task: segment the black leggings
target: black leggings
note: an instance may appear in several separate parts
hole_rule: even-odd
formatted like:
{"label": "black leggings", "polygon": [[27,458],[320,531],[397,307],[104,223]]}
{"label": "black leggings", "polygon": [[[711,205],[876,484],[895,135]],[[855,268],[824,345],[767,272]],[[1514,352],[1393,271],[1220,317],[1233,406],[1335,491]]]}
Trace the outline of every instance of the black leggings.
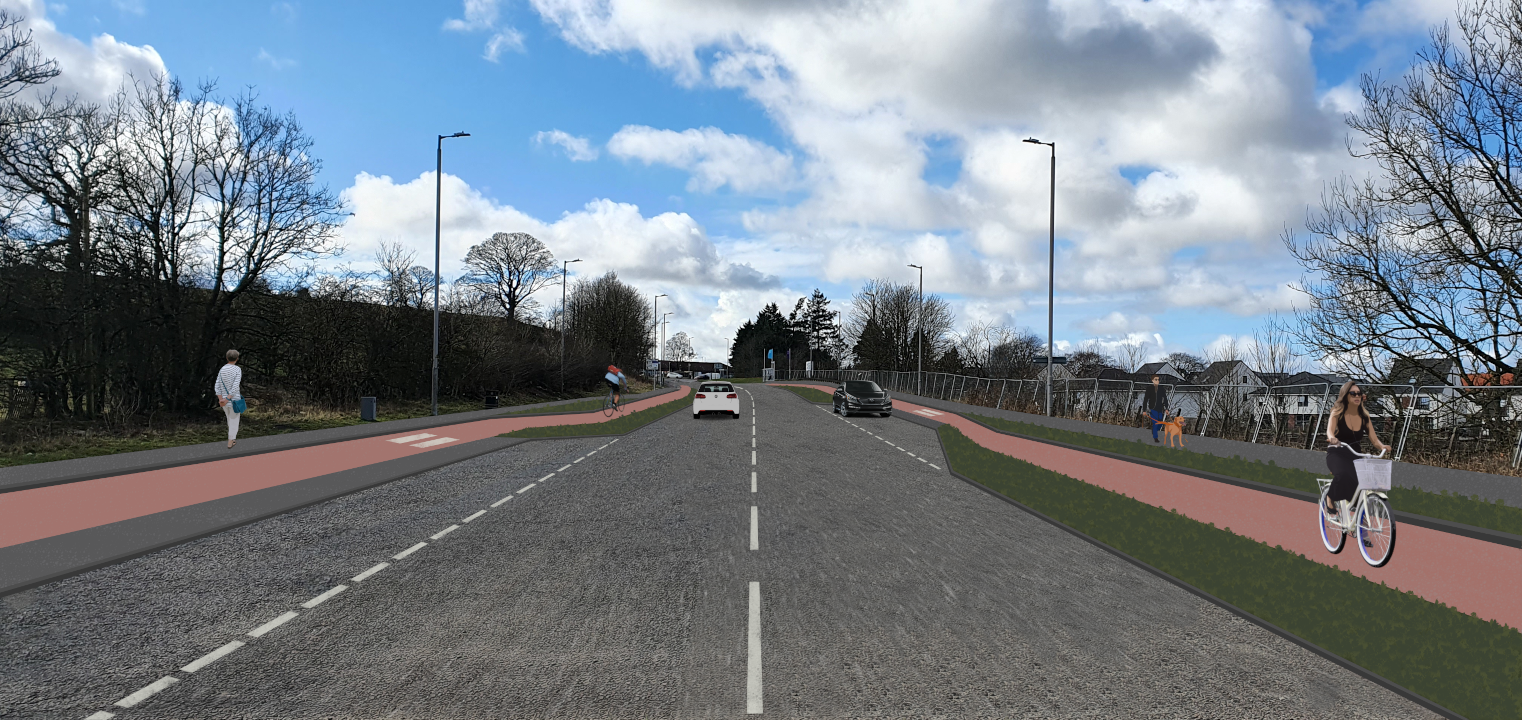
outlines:
{"label": "black leggings", "polygon": [[1351,501],[1356,493],[1358,483],[1358,479],[1354,463],[1355,456],[1340,448],[1329,448],[1326,453],[1326,463],[1333,476],[1333,480],[1329,487],[1328,498],[1334,501]]}

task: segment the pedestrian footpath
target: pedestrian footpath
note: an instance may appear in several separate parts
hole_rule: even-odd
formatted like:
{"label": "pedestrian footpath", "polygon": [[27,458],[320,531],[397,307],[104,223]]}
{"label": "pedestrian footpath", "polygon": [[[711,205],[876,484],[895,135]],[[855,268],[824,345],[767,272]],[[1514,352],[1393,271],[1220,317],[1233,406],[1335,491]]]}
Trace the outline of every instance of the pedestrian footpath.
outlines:
{"label": "pedestrian footpath", "polygon": [[[1354,551],[1332,556],[1322,545],[1316,530],[1315,503],[1082,451],[1004,434],[949,411],[906,402],[901,395],[894,398],[895,410],[927,425],[950,424],[980,446],[1178,513],[1354,574],[1505,625],[1522,630],[1522,549],[1397,521],[1397,543],[1394,556],[1384,568],[1371,568]],[[808,387],[816,385],[784,383]]]}
{"label": "pedestrian footpath", "polygon": [[[422,432],[400,432],[214,460],[192,457],[179,465],[0,493],[0,595],[20,590],[379,484],[504,448],[526,440],[497,437],[501,434],[532,427],[591,424],[609,420],[600,412],[500,417],[496,417],[434,427]],[[683,386],[674,391],[623,404],[621,416],[664,403],[691,392]]]}

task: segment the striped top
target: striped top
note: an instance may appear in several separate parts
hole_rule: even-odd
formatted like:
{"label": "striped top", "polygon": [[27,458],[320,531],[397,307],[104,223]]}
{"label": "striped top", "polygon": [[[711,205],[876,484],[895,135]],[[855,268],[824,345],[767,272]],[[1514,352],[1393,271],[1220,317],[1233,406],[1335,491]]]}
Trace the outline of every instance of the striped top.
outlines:
{"label": "striped top", "polygon": [[231,363],[223,365],[218,374],[214,391],[219,397],[227,395],[229,400],[242,399],[241,392],[241,368]]}

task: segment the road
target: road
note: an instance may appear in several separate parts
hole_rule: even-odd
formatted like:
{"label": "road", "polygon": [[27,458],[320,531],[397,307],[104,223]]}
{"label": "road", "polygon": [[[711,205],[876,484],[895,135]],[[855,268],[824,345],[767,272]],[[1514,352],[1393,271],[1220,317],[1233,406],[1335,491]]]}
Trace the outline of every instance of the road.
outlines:
{"label": "road", "polygon": [[[619,440],[588,438],[527,443],[5,598],[0,616],[0,718],[241,718],[730,718],[754,714],[807,717],[1029,717],[1434,718],[1403,698],[951,477],[932,430],[895,418],[838,418],[780,388],[747,385],[740,421],[678,413]],[[163,689],[124,709],[116,702],[163,679]],[[182,669],[235,641],[243,645],[189,673]]]}

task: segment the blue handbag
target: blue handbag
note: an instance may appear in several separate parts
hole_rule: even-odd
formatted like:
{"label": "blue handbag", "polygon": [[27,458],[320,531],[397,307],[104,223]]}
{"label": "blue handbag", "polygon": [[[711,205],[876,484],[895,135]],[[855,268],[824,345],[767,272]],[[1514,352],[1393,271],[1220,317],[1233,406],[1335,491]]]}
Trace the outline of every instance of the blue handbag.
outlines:
{"label": "blue handbag", "polygon": [[241,398],[230,401],[232,402],[233,411],[238,414],[243,414],[246,410],[246,401]]}

